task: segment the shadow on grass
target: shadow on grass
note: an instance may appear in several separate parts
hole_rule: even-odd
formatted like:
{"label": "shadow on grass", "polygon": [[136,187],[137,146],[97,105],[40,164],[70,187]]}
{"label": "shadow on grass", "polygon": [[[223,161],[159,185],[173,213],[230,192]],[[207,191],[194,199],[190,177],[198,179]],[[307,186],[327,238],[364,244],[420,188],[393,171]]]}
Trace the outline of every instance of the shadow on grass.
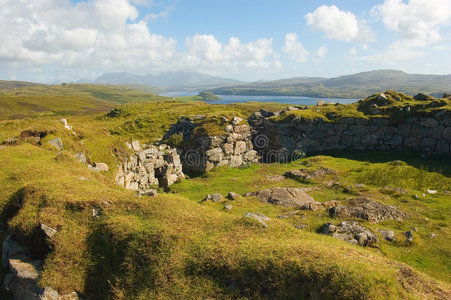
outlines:
{"label": "shadow on grass", "polygon": [[338,158],[344,158],[353,160],[364,161],[372,163],[384,163],[396,160],[400,160],[405,162],[409,165],[420,169],[424,169],[431,172],[439,173],[447,177],[451,177],[451,156],[443,156],[433,155],[426,157],[422,157],[420,153],[407,150],[386,151],[369,150],[365,151],[335,151],[322,153],[322,154]]}

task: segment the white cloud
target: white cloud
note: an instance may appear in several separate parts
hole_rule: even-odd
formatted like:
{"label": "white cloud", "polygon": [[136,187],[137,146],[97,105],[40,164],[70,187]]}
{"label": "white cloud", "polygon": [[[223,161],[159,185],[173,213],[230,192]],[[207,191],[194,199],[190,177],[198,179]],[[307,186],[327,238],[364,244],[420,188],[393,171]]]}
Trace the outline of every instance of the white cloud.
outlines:
{"label": "white cloud", "polygon": [[267,68],[275,64],[272,47],[272,39],[260,39],[256,41],[245,44],[235,37],[231,37],[226,45],[222,45],[213,35],[195,34],[193,37],[187,38],[186,44],[188,49],[188,54],[184,57],[184,62],[187,66],[194,65],[201,66],[206,69],[224,68],[228,70],[235,70],[239,68]]}
{"label": "white cloud", "polygon": [[354,47],[353,47],[349,50],[349,54],[352,55],[357,55],[357,49]]}
{"label": "white cloud", "polygon": [[328,50],[325,46],[321,46],[321,48],[320,46],[316,52],[316,59],[320,60],[325,57],[328,51]]}
{"label": "white cloud", "polygon": [[308,25],[323,32],[328,38],[350,42],[358,42],[367,43],[375,40],[374,35],[370,28],[365,25],[365,21],[357,19],[353,13],[346,11],[342,11],[334,5],[330,6],[322,5],[313,12],[304,15]]}
{"label": "white cloud", "polygon": [[285,45],[283,49],[285,53],[289,54],[291,59],[297,62],[306,62],[308,58],[309,54],[309,53],[298,40],[298,37],[296,33],[287,33],[285,37]]}
{"label": "white cloud", "polygon": [[135,70],[145,67],[159,67],[166,63],[174,57],[176,44],[173,39],[150,33],[146,22],[138,20],[138,10],[127,0],[95,0],[88,2],[81,2],[74,6],[68,0],[6,0],[0,13],[0,35],[4,42],[0,46],[0,60],[4,68],[19,68],[30,64],[37,68],[41,65],[51,64],[69,66],[73,68],[100,69],[104,71],[111,71],[126,67],[131,70]]}
{"label": "white cloud", "polygon": [[401,0],[385,0],[383,4],[373,7],[372,11],[373,15],[380,17],[387,29],[402,33],[403,39],[413,47],[423,47],[442,39],[439,30],[441,25],[448,25],[451,20],[451,0],[410,0],[406,3]]}

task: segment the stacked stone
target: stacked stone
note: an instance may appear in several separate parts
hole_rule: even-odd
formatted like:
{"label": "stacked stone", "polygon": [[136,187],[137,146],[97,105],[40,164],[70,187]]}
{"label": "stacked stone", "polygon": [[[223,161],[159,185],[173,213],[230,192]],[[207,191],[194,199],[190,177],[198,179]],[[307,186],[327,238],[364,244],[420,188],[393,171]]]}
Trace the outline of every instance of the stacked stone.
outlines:
{"label": "stacked stone", "polygon": [[141,194],[152,193],[152,189],[158,186],[164,187],[168,187],[174,183],[185,178],[182,170],[182,166],[179,155],[176,149],[172,149],[168,146],[164,144],[158,146],[146,145],[142,149],[138,141],[134,141],[130,144],[126,145],[136,153],[127,160],[123,162],[119,167],[119,171],[116,178],[118,183],[128,189],[137,191]]}
{"label": "stacked stone", "polygon": [[389,150],[407,148],[423,153],[446,154],[451,154],[451,112],[440,111],[434,115],[430,116],[415,116],[395,125],[390,124],[389,119],[381,117],[373,117],[369,119],[347,117],[333,122],[328,122],[321,118],[310,120],[295,118],[286,123],[277,123],[267,119],[262,120],[262,116],[254,116],[257,117],[249,122],[258,124],[260,133],[265,135],[270,143],[264,153],[277,150],[290,152],[298,150],[308,153],[335,150],[353,149],[360,150]]}
{"label": "stacked stone", "polygon": [[258,153],[253,149],[252,136],[252,132],[250,126],[244,122],[242,118],[235,117],[230,121],[224,118],[226,124],[224,128],[225,135],[194,137],[193,134],[194,129],[197,125],[193,126],[194,122],[188,118],[182,117],[177,123],[173,125],[164,138],[168,139],[171,135],[182,133],[185,140],[193,140],[182,148],[182,158],[184,169],[195,172],[205,172],[217,166],[229,166],[235,168],[247,164],[255,163],[259,161]]}

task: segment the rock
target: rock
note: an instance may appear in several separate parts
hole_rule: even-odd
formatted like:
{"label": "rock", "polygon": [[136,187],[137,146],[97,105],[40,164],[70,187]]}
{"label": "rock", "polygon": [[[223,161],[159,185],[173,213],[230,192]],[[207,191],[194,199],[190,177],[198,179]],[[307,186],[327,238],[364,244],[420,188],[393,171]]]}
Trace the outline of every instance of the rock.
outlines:
{"label": "rock", "polygon": [[264,228],[268,227],[268,226],[265,221],[269,221],[270,219],[270,218],[264,215],[259,213],[249,212],[245,214],[244,217],[249,218],[256,220],[263,225]]}
{"label": "rock", "polygon": [[236,200],[239,196],[238,194],[233,192],[229,192],[227,196],[227,199],[232,200]]}
{"label": "rock", "polygon": [[394,220],[401,221],[408,218],[408,215],[397,208],[393,206],[383,204],[364,197],[358,197],[360,198],[349,199],[347,206],[342,205],[330,208],[329,212],[332,217],[339,218],[358,218],[366,220],[370,222],[375,222],[375,223],[387,220]]}
{"label": "rock", "polygon": [[53,139],[48,141],[48,143],[56,148],[61,151],[64,148],[63,145],[61,138],[58,137],[58,138]]}
{"label": "rock", "polygon": [[232,157],[231,155],[230,162],[229,166],[233,168],[240,167],[243,163],[242,157],[237,155],[233,155]]}
{"label": "rock", "polygon": [[300,208],[306,204],[315,202],[313,198],[305,192],[303,188],[286,188],[277,187],[263,190],[247,194],[251,196],[256,196],[261,202],[265,202],[277,205],[288,207],[296,207]]}
{"label": "rock", "polygon": [[239,155],[243,154],[246,150],[246,143],[243,141],[237,141],[235,145],[234,154],[235,155]]}
{"label": "rock", "polygon": [[375,234],[372,231],[356,222],[351,222],[343,221],[337,226],[331,223],[324,223],[319,230],[320,233],[333,236],[333,237],[338,238],[355,245],[374,247],[378,247],[379,240]]}
{"label": "rock", "polygon": [[433,233],[429,235],[431,236],[429,237],[433,238],[437,236],[437,234]]}
{"label": "rock", "polygon": [[14,275],[16,277],[20,280],[37,280],[39,277],[39,270],[41,266],[41,261],[36,260],[34,261],[11,258],[10,260],[9,258],[9,267],[11,271]]}
{"label": "rock", "polygon": [[142,196],[146,196],[153,197],[157,195],[158,195],[158,191],[155,189],[147,189],[149,190],[139,191],[139,195]]}
{"label": "rock", "polygon": [[57,232],[57,230],[48,226],[44,224],[40,224],[42,225],[40,226],[42,231],[44,232],[47,237],[52,238]]}
{"label": "rock", "polygon": [[391,242],[395,241],[395,235],[393,231],[389,230],[381,229],[377,229],[377,231],[381,234],[384,239]]}
{"label": "rock", "polygon": [[92,208],[91,214],[92,218],[96,218],[100,216],[101,214],[102,216],[102,209],[100,208]]}
{"label": "rock", "polygon": [[78,152],[80,153],[76,153],[74,156],[80,163],[85,164],[87,161],[87,159],[84,153],[82,152]]}
{"label": "rock", "polygon": [[308,181],[312,179],[323,177],[327,175],[336,175],[337,173],[336,171],[328,168],[320,167],[322,168],[314,169],[316,170],[301,169],[288,171],[285,173],[285,177],[304,181]]}
{"label": "rock", "polygon": [[430,194],[435,194],[438,192],[435,190],[427,189],[427,193]]}
{"label": "rock", "polygon": [[297,210],[283,214],[277,216],[277,218],[284,219],[292,218],[297,217],[302,218],[300,219],[305,219],[306,217],[306,215],[300,210]]}
{"label": "rock", "polygon": [[3,267],[7,267],[9,264],[9,259],[15,257],[25,254],[26,250],[26,249],[12,239],[12,235],[10,234],[4,238],[2,245],[2,263]]}
{"label": "rock", "polygon": [[88,165],[88,168],[93,171],[100,172],[107,172],[108,170],[109,169],[107,164],[103,163],[95,163],[92,165]]}
{"label": "rock", "polygon": [[405,240],[409,243],[413,241],[413,232],[410,230],[404,233],[404,234],[406,237],[407,239]]}
{"label": "rock", "polygon": [[141,150],[141,146],[139,142],[139,141],[138,141],[135,140],[131,142],[131,146],[132,150],[136,151],[140,151]]}
{"label": "rock", "polygon": [[285,180],[286,178],[282,175],[265,175],[265,178],[269,181],[279,182]]}
{"label": "rock", "polygon": [[221,202],[223,200],[223,196],[219,193],[214,193],[216,194],[208,194],[204,199],[204,201],[208,201],[209,200],[215,202]]}
{"label": "rock", "polygon": [[300,208],[303,210],[307,210],[316,211],[324,208],[321,202],[313,202],[311,203],[305,204]]}
{"label": "rock", "polygon": [[232,133],[233,131],[233,126],[229,124],[230,125],[226,125],[225,127],[225,131],[228,133]]}
{"label": "rock", "polygon": [[233,125],[237,125],[240,124],[243,120],[243,119],[239,117],[235,117],[232,119],[232,123]]}
{"label": "rock", "polygon": [[226,210],[230,211],[232,209],[232,205],[230,204],[228,204],[224,206],[224,210]]}
{"label": "rock", "polygon": [[221,161],[223,157],[223,153],[221,148],[214,148],[205,152],[206,155],[208,160],[215,162],[219,162]]}

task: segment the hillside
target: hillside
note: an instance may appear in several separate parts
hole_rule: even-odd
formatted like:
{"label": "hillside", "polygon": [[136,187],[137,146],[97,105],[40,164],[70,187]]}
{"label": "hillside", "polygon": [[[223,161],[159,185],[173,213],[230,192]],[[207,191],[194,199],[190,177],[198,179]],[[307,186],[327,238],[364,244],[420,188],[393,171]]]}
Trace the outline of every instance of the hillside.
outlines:
{"label": "hillside", "polygon": [[18,119],[26,117],[44,115],[62,116],[67,115],[91,113],[106,112],[116,105],[131,102],[154,101],[164,100],[164,98],[150,93],[146,90],[150,88],[143,86],[113,86],[85,84],[52,85],[28,84],[18,84],[15,82],[4,81],[2,85],[7,87],[0,89],[0,119]]}
{"label": "hillside", "polygon": [[410,74],[401,71],[387,70],[378,70],[331,78],[310,78],[306,77],[285,79],[273,81],[238,85],[217,88],[207,90],[218,95],[268,95],[291,96],[321,97],[352,98],[362,98],[368,95],[384,90],[391,89],[399,91],[410,95],[414,95],[420,92],[440,96],[450,91],[451,81],[451,75],[432,75]]}
{"label": "hillside", "polygon": [[[219,165],[218,148],[229,151],[222,143],[247,138],[251,117],[266,115],[266,120],[286,128],[289,122],[299,125],[296,119],[321,123],[325,130],[331,130],[343,118],[361,120],[392,118],[399,122],[404,117],[428,117],[425,135],[448,136],[451,123],[442,125],[451,108],[451,99],[417,99],[388,90],[383,104],[376,94],[352,105],[331,105],[288,108],[284,104],[256,102],[215,106],[204,102],[163,98],[108,86],[68,85],[72,90],[63,98],[64,86],[50,86],[21,101],[29,105],[57,96],[67,100],[76,92],[83,95],[80,99],[94,99],[115,107],[109,111],[80,111],[66,117],[70,130],[65,127],[59,114],[44,114],[35,118],[0,120],[0,236],[6,246],[13,244],[20,255],[8,259],[9,267],[0,267],[0,280],[22,265],[34,276],[31,282],[64,295],[92,299],[446,299],[451,297],[451,263],[450,220],[451,164],[447,156],[422,155],[402,149],[387,151],[347,151],[301,155],[288,162],[243,164],[239,167],[217,166],[203,173],[185,172],[186,157],[166,154],[167,146],[157,145],[171,128],[182,129],[182,134],[172,134],[166,142],[180,149],[213,140],[213,151],[202,153]],[[155,167],[155,177],[165,176],[181,159],[187,179],[165,186],[153,186],[158,195],[150,196],[128,188],[133,179],[140,187]],[[294,205],[284,203],[285,196],[262,200],[266,189],[295,191],[307,202]],[[358,224],[366,231],[354,234],[346,241],[324,229],[341,228],[345,224]],[[373,211],[350,215],[334,213],[359,201],[368,201]],[[235,142],[233,156],[244,155],[237,145],[248,148],[252,145]],[[117,174],[125,169],[128,180],[119,185]],[[393,124],[376,127],[391,136]],[[194,125],[192,133],[176,124]],[[396,111],[407,106],[411,108],[400,117]],[[377,102],[378,114],[366,108]],[[47,103],[65,108],[57,100]],[[349,122],[349,130],[361,130]],[[19,251],[14,241],[27,248]],[[0,295],[5,298],[8,291],[0,290]],[[437,115],[442,123],[431,121]]]}

